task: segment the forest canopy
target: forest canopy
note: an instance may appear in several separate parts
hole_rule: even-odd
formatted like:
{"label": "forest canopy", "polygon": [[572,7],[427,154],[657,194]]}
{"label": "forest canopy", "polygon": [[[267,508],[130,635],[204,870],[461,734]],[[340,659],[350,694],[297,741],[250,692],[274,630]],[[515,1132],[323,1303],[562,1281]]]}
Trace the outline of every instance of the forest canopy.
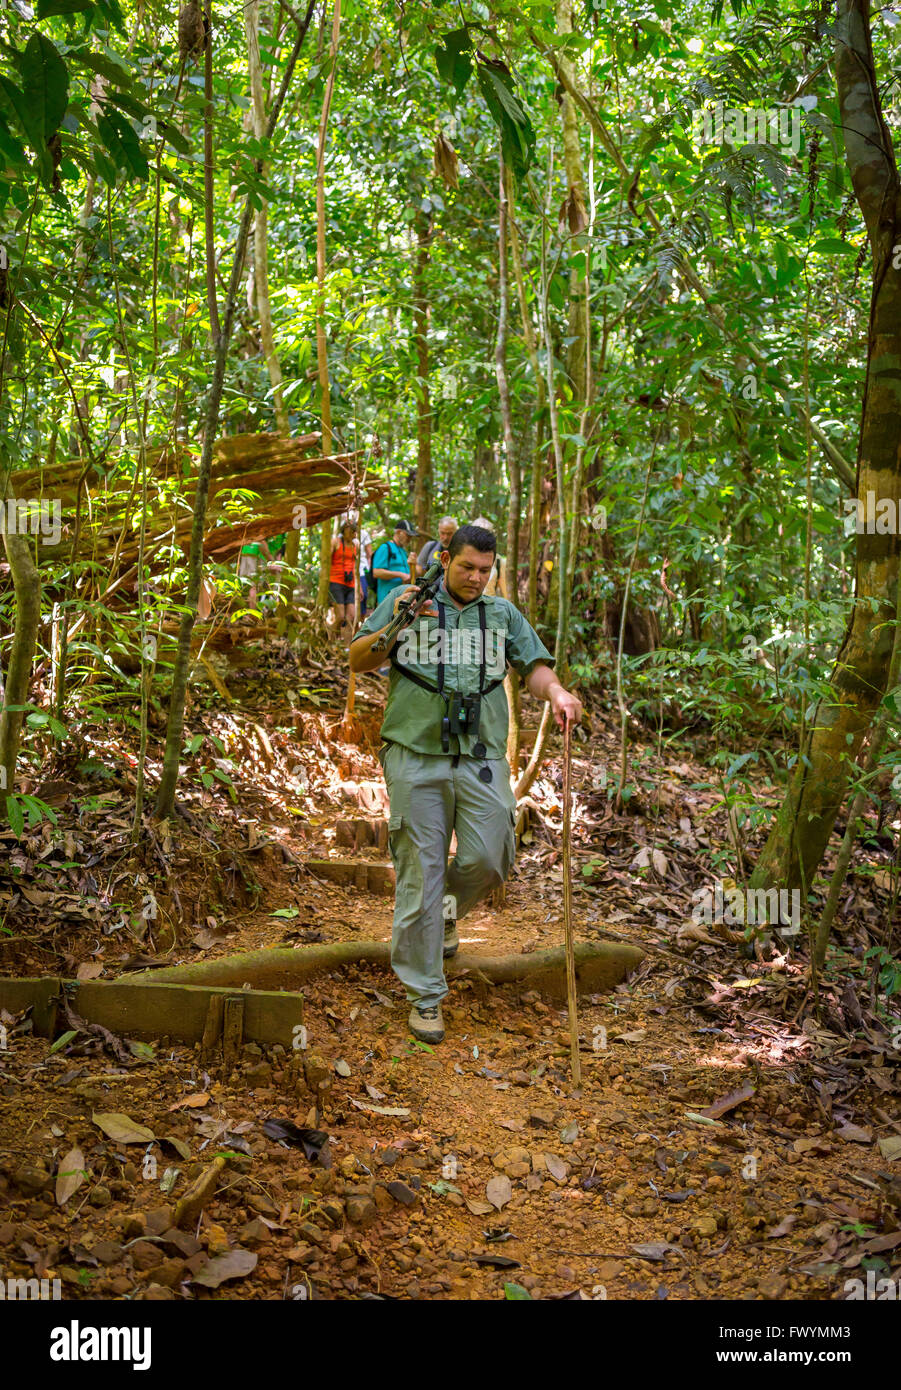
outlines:
{"label": "forest canopy", "polygon": [[[0,13],[0,449],[8,507],[4,650],[11,653],[1,752],[13,816],[18,726],[65,729],[67,715],[112,681],[149,709],[168,701],[166,755],[155,807],[162,816],[173,806],[194,626],[216,587],[236,600],[238,542],[288,530],[279,612],[285,631],[295,579],[310,611],[326,607],[332,518],[349,510],[381,537],[404,515],[428,539],[442,513],[487,517],[501,536],[515,598],[581,686],[611,689],[624,722],[617,804],[634,793],[626,759],[626,714],[662,728],[696,723],[715,732],[714,763],[734,812],[741,872],[747,835],[771,826],[756,882],[808,888],[841,805],[881,734],[863,787],[893,777],[898,713],[893,647],[898,561],[897,366],[894,119],[899,108],[897,15],[861,3],[768,5],[705,3],[355,4],[120,5],[119,0],[9,0]],[[33,652],[13,653],[15,618],[26,635],[27,593],[40,594],[31,649],[52,675],[53,726],[26,697]],[[751,793],[751,774],[788,785],[778,820]],[[752,749],[738,746],[750,716],[762,734]],[[298,443],[263,459],[265,435]]]}

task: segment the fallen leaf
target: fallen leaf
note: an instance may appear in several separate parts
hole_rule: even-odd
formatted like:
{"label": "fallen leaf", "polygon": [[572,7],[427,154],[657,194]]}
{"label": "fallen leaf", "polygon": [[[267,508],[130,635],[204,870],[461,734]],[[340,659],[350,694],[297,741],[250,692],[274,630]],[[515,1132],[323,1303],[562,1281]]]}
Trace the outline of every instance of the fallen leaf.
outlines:
{"label": "fallen leaf", "polygon": [[714,946],[718,944],[717,938],[708,933],[701,923],[688,922],[679,928],[676,939],[680,943],[688,941],[695,941]]}
{"label": "fallen leaf", "polygon": [[258,1255],[242,1248],[237,1248],[222,1255],[216,1256],[194,1276],[193,1283],[217,1289],[226,1280],[246,1277],[257,1265]]}
{"label": "fallen leaf", "polygon": [[490,1179],[486,1186],[486,1197],[493,1207],[499,1210],[512,1199],[512,1185],[510,1179],[502,1173]]}
{"label": "fallen leaf", "polygon": [[168,1108],[170,1113],[183,1108],[200,1108],[208,1104],[210,1097],[208,1093],[195,1093],[182,1098]]}
{"label": "fallen leaf", "polygon": [[852,1123],[845,1123],[835,1130],[835,1137],[850,1142],[869,1144],[873,1143],[873,1136],[871,1131]]}
{"label": "fallen leaf", "polygon": [[716,1100],[710,1105],[699,1112],[701,1116],[715,1120],[745,1101],[752,1098],[755,1093],[754,1086],[747,1084]]}
{"label": "fallen leaf", "polygon": [[82,1184],[86,1175],[85,1170],[83,1151],[76,1147],[71,1150],[60,1161],[56,1182],[56,1201],[58,1206],[62,1207]]}
{"label": "fallen leaf", "polygon": [[180,1169],[172,1167],[167,1167],[160,1182],[160,1188],[164,1195],[169,1195],[172,1191],[180,1174]]}
{"label": "fallen leaf", "polygon": [[186,1161],[190,1160],[191,1154],[190,1147],[188,1143],[179,1137],[170,1135],[161,1137],[158,1142],[163,1146],[168,1145],[176,1151],[182,1159]]}
{"label": "fallen leaf", "polygon": [[373,1113],[387,1116],[404,1117],[411,1115],[409,1108],[401,1107],[388,1107],[376,1105],[370,1105],[351,1097],[351,1104],[362,1111],[369,1113]]}
{"label": "fallen leaf", "polygon": [[772,1239],[779,1238],[788,1235],[791,1231],[797,1220],[797,1214],[789,1214],[783,1218],[781,1222],[771,1230],[766,1232],[766,1239]]}
{"label": "fallen leaf", "polygon": [[467,1199],[465,1201],[466,1206],[471,1213],[478,1216],[486,1215],[490,1213],[495,1209],[490,1202],[487,1202],[480,1199]]}
{"label": "fallen leaf", "polygon": [[668,861],[663,852],[655,848],[652,852],[653,867],[658,875],[665,876],[668,870]]}
{"label": "fallen leaf", "polygon": [[474,1264],[479,1265],[486,1265],[501,1269],[508,1269],[521,1267],[520,1262],[506,1256],[490,1254],[476,1254],[469,1257]]}
{"label": "fallen leaf", "polygon": [[867,1254],[878,1253],[896,1248],[901,1242],[901,1232],[898,1231],[878,1236],[866,1242],[864,1248]]}
{"label": "fallen leaf", "polygon": [[262,1123],[263,1132],[271,1139],[302,1148],[308,1161],[319,1160],[323,1167],[330,1167],[328,1149],[328,1134],[324,1131],[312,1128],[300,1128],[292,1122],[280,1119],[269,1118]]}
{"label": "fallen leaf", "polygon": [[154,1141],[155,1135],[149,1128],[134,1121],[122,1112],[92,1112],[92,1121],[109,1137],[119,1143],[146,1143]]}
{"label": "fallen leaf", "polygon": [[685,1118],[709,1126],[716,1126],[721,1125],[721,1122],[711,1118],[708,1116],[700,1113],[687,1111],[683,1113]]}
{"label": "fallen leaf", "polygon": [[802,1137],[794,1141],[793,1148],[796,1153],[817,1152],[827,1154],[831,1152],[831,1146],[821,1138],[816,1138]]}
{"label": "fallen leaf", "polygon": [[54,896],[51,892],[32,888],[26,886],[21,889],[23,897],[30,903],[36,906],[45,906],[48,901]]}
{"label": "fallen leaf", "polygon": [[548,1152],[545,1156],[545,1166],[557,1182],[564,1182],[568,1172],[567,1166],[561,1157]]}
{"label": "fallen leaf", "polygon": [[668,1252],[682,1253],[680,1247],[666,1242],[652,1242],[629,1247],[642,1258],[652,1261],[662,1261]]}
{"label": "fallen leaf", "polygon": [[193,934],[193,943],[201,949],[208,949],[212,947],[223,943],[227,939],[224,933],[205,928],[201,928]]}
{"label": "fallen leaf", "polygon": [[561,1132],[560,1136],[561,1142],[569,1144],[574,1142],[579,1137],[580,1129],[577,1121],[570,1121]]}
{"label": "fallen leaf", "polygon": [[461,1196],[463,1195],[460,1189],[453,1184],[443,1179],[438,1179],[436,1182],[428,1184],[430,1190],[440,1197],[444,1196],[451,1192]]}

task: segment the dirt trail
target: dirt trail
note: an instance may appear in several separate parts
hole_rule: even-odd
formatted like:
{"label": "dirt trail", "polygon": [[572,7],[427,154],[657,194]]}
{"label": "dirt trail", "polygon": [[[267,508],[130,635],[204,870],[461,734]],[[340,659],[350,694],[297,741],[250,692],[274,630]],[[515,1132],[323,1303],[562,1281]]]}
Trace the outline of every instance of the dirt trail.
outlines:
{"label": "dirt trail", "polygon": [[[571,1091],[565,1014],[524,988],[455,980],[445,1005],[447,1040],[433,1050],[409,1039],[402,989],[386,971],[357,968],[316,979],[304,989],[304,1024],[294,1054],[247,1045],[240,1068],[228,1078],[201,1068],[197,1051],[164,1043],[126,1066],[78,1035],[57,1050],[8,1023],[7,1048],[0,1052],[0,1247],[6,1276],[60,1277],[64,1298],[503,1298],[510,1282],[534,1297],[841,1299],[849,1278],[898,1271],[901,1248],[897,1058],[869,1018],[852,1028],[832,995],[825,1022],[784,1023],[806,1004],[801,969],[793,960],[757,963],[714,937],[682,932],[692,885],[690,864],[705,826],[698,768],[685,764],[659,769],[667,836],[644,814],[614,818],[598,781],[598,741],[576,751],[577,932],[635,941],[648,955],[634,977],[611,994],[580,1001],[583,1088]],[[317,719],[304,715],[305,737],[274,751],[306,762],[308,788],[301,815],[264,785],[235,811],[244,858],[256,863],[260,902],[198,917],[194,950],[178,949],[166,963],[279,944],[390,937],[392,900],[312,880],[298,860],[350,853],[335,846],[335,821],[365,812],[333,789],[379,781],[372,740],[337,748],[326,771],[315,763]],[[463,944],[490,953],[537,949],[562,942],[558,758],[551,761],[535,793],[543,819],[522,851],[501,908],[482,907],[460,924]],[[230,1154],[213,1198],[189,1229],[173,1231],[174,1205],[217,1152]],[[272,1117],[328,1133],[319,1160],[266,1136],[262,1123]],[[91,1117],[119,1111],[164,1142],[110,1139]],[[63,1207],[53,1197],[59,1167],[83,1175]],[[203,897],[187,873],[177,881],[183,899]],[[718,1101],[719,1119],[699,1115]]]}

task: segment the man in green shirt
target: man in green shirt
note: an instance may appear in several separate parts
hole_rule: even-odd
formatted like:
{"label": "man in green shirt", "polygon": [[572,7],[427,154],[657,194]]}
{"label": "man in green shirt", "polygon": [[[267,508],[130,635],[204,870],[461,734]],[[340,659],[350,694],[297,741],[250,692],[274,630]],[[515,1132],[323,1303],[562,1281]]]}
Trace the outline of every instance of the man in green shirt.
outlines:
{"label": "man in green shirt", "polygon": [[[507,663],[521,675],[530,694],[550,702],[558,725],[579,723],[583,709],[577,697],[564,689],[551,669],[553,658],[523,615],[506,598],[482,596],[495,562],[496,538],[490,530],[470,525],[459,528],[440,557],[445,575],[435,598],[401,634],[391,653],[391,669],[380,756],[390,798],[389,842],[397,878],[391,961],[412,1003],[408,1025],[416,1038],[437,1043],[445,1037],[440,1003],[447,991],[442,956],[454,954],[459,944],[456,923],[507,876],[513,864],[515,803],[506,756],[508,709],[502,682]],[[355,673],[375,670],[385,658],[371,649],[409,588],[386,596],[364,623],[350,647],[350,666]],[[453,831],[458,839],[456,857],[448,867],[447,856]]]}

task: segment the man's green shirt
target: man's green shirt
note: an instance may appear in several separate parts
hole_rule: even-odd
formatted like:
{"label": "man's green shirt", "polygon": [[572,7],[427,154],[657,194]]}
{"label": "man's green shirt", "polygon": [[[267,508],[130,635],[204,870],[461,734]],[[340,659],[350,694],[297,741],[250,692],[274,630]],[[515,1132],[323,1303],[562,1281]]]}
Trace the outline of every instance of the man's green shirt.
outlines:
{"label": "man's green shirt", "polygon": [[[481,645],[479,606],[484,606],[486,625],[485,656],[486,660],[485,687],[503,677],[507,663],[525,677],[539,661],[553,666],[554,659],[527,620],[513,604],[499,596],[481,597],[459,610],[442,584],[434,599],[445,611],[444,658],[444,692],[447,697],[456,691],[466,695],[478,694]],[[444,700],[436,693],[426,691],[400,673],[392,663],[387,704],[381,731],[382,739],[427,755],[442,755],[441,722],[446,710]],[[399,636],[394,659],[436,688],[442,637],[437,616],[420,616]],[[505,758],[509,716],[504,686],[500,685],[482,698],[479,737],[486,748],[486,759]],[[397,593],[388,594],[360,627],[357,636],[374,634],[392,619]],[[470,756],[477,739],[475,730],[459,736],[450,735],[450,753]]]}

